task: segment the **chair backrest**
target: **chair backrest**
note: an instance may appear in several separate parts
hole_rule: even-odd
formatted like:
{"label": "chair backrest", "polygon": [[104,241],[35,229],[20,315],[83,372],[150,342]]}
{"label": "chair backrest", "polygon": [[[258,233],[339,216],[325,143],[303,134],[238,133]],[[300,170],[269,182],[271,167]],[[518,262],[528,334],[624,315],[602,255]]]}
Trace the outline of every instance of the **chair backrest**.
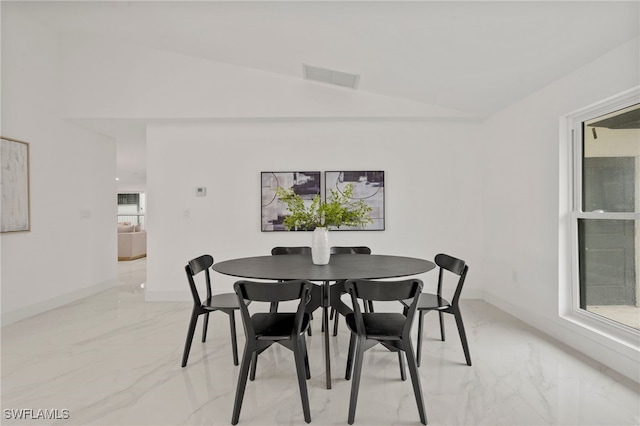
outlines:
{"label": "chair backrest", "polygon": [[[259,302],[281,302],[299,299],[303,296],[302,292],[305,288],[306,280],[293,280],[281,282],[258,282],[243,280],[234,283],[234,289],[238,295],[244,299]],[[309,281],[309,286],[313,285]],[[312,291],[308,288],[308,292]]]}
{"label": "chair backrest", "polygon": [[465,261],[446,254],[439,254],[435,256],[435,263],[440,268],[439,272],[437,293],[441,296],[442,294],[442,289],[444,278],[444,271],[446,270],[460,277],[458,281],[451,304],[457,304],[459,300],[466,277],[469,268]]}
{"label": "chair backrest", "polygon": [[[423,282],[419,279],[409,279],[397,281],[384,281],[364,280],[360,279],[358,280],[347,280],[345,284],[345,290],[351,295],[353,310],[356,321],[356,326],[358,330],[358,334],[365,334],[363,319],[358,299],[372,301],[404,301],[404,303],[409,305],[405,312],[407,320],[404,325],[403,336],[408,337],[410,333],[410,329],[417,306],[418,299],[423,287]],[[369,313],[365,315],[376,315],[376,313]]]}
{"label": "chair backrest", "polygon": [[[252,336],[256,334],[251,322],[251,315],[248,307],[245,301],[266,302],[282,302],[294,300],[301,300],[296,310],[294,333],[300,333],[303,321],[303,316],[306,311],[306,306],[311,299],[311,295],[313,284],[306,280],[295,280],[273,283],[247,281],[243,280],[234,283],[234,289],[238,297],[243,322],[247,336]],[[282,313],[273,313],[273,315],[278,315]]]}
{"label": "chair backrest", "polygon": [[305,246],[298,246],[296,247],[274,247],[271,251],[271,255],[281,255],[302,254],[311,254],[311,247]]}
{"label": "chair backrest", "polygon": [[330,254],[371,254],[371,248],[364,246],[334,246],[330,248]]}
{"label": "chair backrest", "polygon": [[207,298],[211,298],[211,284],[209,268],[213,265],[214,261],[213,257],[209,254],[200,256],[189,261],[185,268],[186,273],[193,299],[196,305],[201,305],[201,300],[196,285],[194,277],[196,275],[203,271],[205,272],[205,278],[207,294]]}

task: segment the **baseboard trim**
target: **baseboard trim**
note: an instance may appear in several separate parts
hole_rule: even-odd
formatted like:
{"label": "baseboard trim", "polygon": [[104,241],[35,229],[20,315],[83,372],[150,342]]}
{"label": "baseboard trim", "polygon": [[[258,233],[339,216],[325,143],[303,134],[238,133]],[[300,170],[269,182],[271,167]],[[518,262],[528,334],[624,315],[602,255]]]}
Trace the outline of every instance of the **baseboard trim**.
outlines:
{"label": "baseboard trim", "polygon": [[10,312],[2,312],[0,321],[2,327],[16,322],[57,308],[84,298],[102,292],[118,285],[118,280],[114,279],[108,281],[75,291],[60,295],[45,301],[36,303]]}
{"label": "baseboard trim", "polygon": [[466,288],[462,291],[461,298],[462,299],[484,299],[484,294],[483,290],[477,289],[466,289]]}

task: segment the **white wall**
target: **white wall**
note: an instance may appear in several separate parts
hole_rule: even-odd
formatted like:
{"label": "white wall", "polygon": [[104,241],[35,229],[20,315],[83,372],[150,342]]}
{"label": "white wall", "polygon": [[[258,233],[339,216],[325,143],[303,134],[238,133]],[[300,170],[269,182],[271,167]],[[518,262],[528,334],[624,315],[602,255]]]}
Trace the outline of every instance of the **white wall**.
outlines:
{"label": "white wall", "polygon": [[4,234],[0,235],[1,250],[2,321],[3,325],[58,306],[114,284],[116,279],[115,180],[115,146],[112,140],[81,129],[67,123],[59,117],[59,101],[65,97],[60,91],[58,45],[55,36],[44,27],[18,15],[9,13],[3,3],[2,27],[2,135],[30,142],[30,168],[31,232]]}
{"label": "white wall", "polygon": [[128,182],[124,183],[120,182],[117,182],[117,193],[142,193],[146,192],[146,183],[132,183]]}
{"label": "white wall", "polygon": [[[337,121],[315,122],[281,122],[248,121],[240,123],[224,123],[205,125],[158,125],[149,128],[147,145],[148,255],[147,300],[186,300],[190,297],[183,267],[189,259],[208,252],[218,261],[236,257],[269,254],[272,247],[279,245],[311,245],[311,233],[260,232],[260,171],[331,170],[385,170],[386,231],[338,231],[330,233],[333,245],[369,245],[375,253],[386,253],[429,258],[442,251],[464,258],[471,264],[466,297],[480,296],[482,285],[480,214],[480,172],[478,136],[479,124],[420,122],[349,122]],[[216,276],[218,291],[231,291],[232,277]],[[195,186],[207,186],[207,197],[195,197]],[[433,273],[424,275],[425,284],[434,285],[437,276]],[[182,215],[187,208],[191,217]]]}
{"label": "white wall", "polygon": [[559,235],[566,222],[566,200],[560,200],[560,194],[566,194],[563,177],[568,167],[566,155],[561,156],[562,138],[559,117],[638,85],[640,80],[638,39],[635,39],[490,118],[483,127],[485,148],[483,158],[483,240],[484,292],[486,300],[626,375],[640,382],[640,370],[638,362],[638,349],[602,337],[559,318],[560,296],[566,284],[568,267],[564,243]]}

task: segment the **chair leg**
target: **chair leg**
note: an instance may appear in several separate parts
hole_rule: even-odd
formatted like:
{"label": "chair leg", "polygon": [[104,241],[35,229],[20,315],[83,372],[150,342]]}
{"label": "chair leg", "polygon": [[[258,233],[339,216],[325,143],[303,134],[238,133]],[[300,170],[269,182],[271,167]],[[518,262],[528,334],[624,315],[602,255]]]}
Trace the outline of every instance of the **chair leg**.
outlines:
{"label": "chair leg", "polygon": [[194,335],[198,317],[199,316],[198,312],[194,309],[190,321],[187,336],[184,349],[181,367],[185,367],[187,363],[188,358],[190,351],[190,349]]}
{"label": "chair leg", "polygon": [[369,308],[369,312],[372,313],[374,312],[373,301],[369,300],[368,303]]}
{"label": "chair leg", "polygon": [[229,313],[230,328],[232,347],[233,361],[236,366],[238,365],[237,339],[236,330],[235,315],[232,309]]}
{"label": "chair leg", "polygon": [[409,339],[403,340],[404,350],[407,358],[407,362],[412,382],[413,389],[421,422],[423,425],[427,425],[427,418],[423,398],[418,370],[416,361],[411,343]]}
{"label": "chair leg", "polygon": [[340,315],[336,310],[335,313],[333,330],[333,336],[337,336],[338,332],[339,317]]}
{"label": "chair leg", "polygon": [[257,351],[254,351],[252,355],[251,366],[251,372],[249,377],[251,381],[255,380],[256,371],[257,367],[258,355]]}
{"label": "chair leg", "polygon": [[306,381],[307,377],[304,358],[305,358],[306,349],[301,346],[305,344],[303,339],[297,338],[294,341],[294,356],[296,364],[297,375],[299,386],[305,422],[310,424],[311,418],[309,404],[309,400]]}
{"label": "chair leg", "polygon": [[405,369],[403,352],[402,351],[398,351],[399,363],[401,379],[402,381],[406,381],[406,373]]}
{"label": "chair leg", "polygon": [[459,333],[464,352],[467,365],[471,366],[472,364],[468,344],[461,314],[459,310],[455,310],[454,315]]}
{"label": "chair leg", "polygon": [[365,345],[361,338],[357,338],[356,346],[357,346],[355,358],[354,363],[354,373],[352,380],[352,384],[350,397],[348,418],[348,422],[351,426],[354,422],[358,395],[362,368]]}
{"label": "chair leg", "polygon": [[232,425],[236,425],[238,422],[242,404],[247,381],[247,377],[249,372],[249,368],[252,363],[252,357],[256,354],[255,350],[256,348],[248,342],[247,342],[244,350],[242,363],[238,377],[238,381],[235,398],[231,423]]}
{"label": "chair leg", "polygon": [[325,378],[327,389],[331,389],[331,374],[330,355],[329,330],[328,315],[329,317],[328,307],[323,307],[322,310],[323,327],[321,327],[325,330],[324,337],[324,344],[325,366]]}
{"label": "chair leg", "polygon": [[417,361],[417,366],[420,367],[421,363],[422,342],[423,336],[422,337],[423,331],[423,320],[425,312],[426,311],[419,311],[418,314],[418,328],[417,351],[416,355]]}
{"label": "chair leg", "polygon": [[306,372],[306,376],[307,380],[311,379],[310,365],[309,363],[307,346],[306,345],[306,341],[304,338],[304,334],[302,337],[302,349],[303,351],[305,368]]}
{"label": "chair leg", "polygon": [[208,327],[209,317],[209,313],[208,311],[205,315],[203,328],[202,339],[203,344],[206,340],[207,331]]}
{"label": "chair leg", "polygon": [[272,313],[276,313],[278,309],[278,302],[271,302],[269,312]]}
{"label": "chair leg", "polygon": [[327,329],[328,331],[329,318],[330,320],[329,309],[327,308],[322,308],[322,313],[321,328],[321,332],[325,333],[325,324],[327,325]]}
{"label": "chair leg", "polygon": [[[308,327],[307,332],[308,336],[312,336],[312,329],[311,322]],[[308,314],[310,315],[310,320],[313,320],[313,313]]]}
{"label": "chair leg", "polygon": [[440,328],[441,334],[441,340],[444,341],[445,341],[445,335],[444,322],[443,318],[444,316],[442,311],[439,311]]}
{"label": "chair leg", "polygon": [[350,340],[348,352],[348,356],[346,366],[345,379],[350,381],[352,372],[354,354],[357,340],[354,333],[350,333]]}

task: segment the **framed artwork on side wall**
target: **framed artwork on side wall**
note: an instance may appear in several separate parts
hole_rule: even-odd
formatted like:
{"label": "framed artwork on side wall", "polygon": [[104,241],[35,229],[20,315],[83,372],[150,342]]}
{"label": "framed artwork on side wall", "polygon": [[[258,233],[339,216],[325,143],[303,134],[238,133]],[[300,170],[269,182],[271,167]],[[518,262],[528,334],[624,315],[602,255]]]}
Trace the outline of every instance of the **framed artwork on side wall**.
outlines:
{"label": "framed artwork on side wall", "polygon": [[18,140],[0,137],[1,142],[0,153],[1,172],[0,177],[1,199],[0,229],[1,233],[12,232],[30,231],[30,205],[29,182],[29,144]]}
{"label": "framed artwork on side wall", "polygon": [[325,200],[329,196],[331,190],[342,192],[347,184],[351,184],[353,188],[353,199],[362,200],[372,208],[370,215],[373,222],[363,227],[342,227],[337,230],[385,230],[385,215],[384,176],[384,171],[325,171]]}

